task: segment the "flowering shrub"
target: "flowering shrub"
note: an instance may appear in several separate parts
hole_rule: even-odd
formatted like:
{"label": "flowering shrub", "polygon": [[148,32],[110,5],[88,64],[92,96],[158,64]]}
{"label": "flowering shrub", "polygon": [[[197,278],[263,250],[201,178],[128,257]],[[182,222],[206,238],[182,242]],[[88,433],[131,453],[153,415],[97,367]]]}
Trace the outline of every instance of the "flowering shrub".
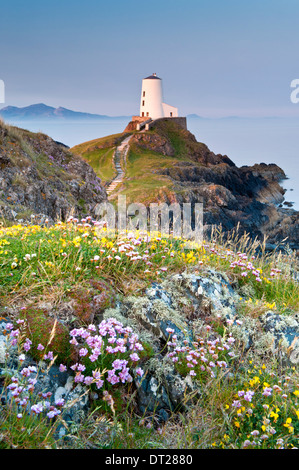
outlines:
{"label": "flowering shrub", "polygon": [[[138,292],[149,283],[163,278],[165,274],[185,270],[200,273],[207,268],[227,273],[230,281],[242,287],[238,314],[258,316],[269,309],[285,314],[299,311],[298,283],[293,274],[295,265],[291,257],[275,254],[268,256],[260,255],[256,245],[239,244],[222,242],[216,238],[199,246],[195,244],[187,246],[184,240],[139,231],[112,235],[89,216],[81,220],[71,218],[65,223],[4,227],[0,227],[0,293],[2,306],[13,305],[16,299],[29,303],[32,299],[49,300],[52,305],[58,305],[61,300],[76,299],[75,318],[83,328],[72,329],[70,338],[67,324],[57,322],[51,341],[46,345],[46,340],[56,320],[33,307],[21,310],[17,328],[11,327],[9,338],[12,345],[18,346],[19,369],[10,377],[1,375],[6,406],[0,407],[1,435],[15,435],[12,446],[26,447],[47,445],[47,436],[51,436],[65,408],[62,402],[56,403],[49,393],[36,393],[36,382],[40,369],[25,365],[26,353],[36,360],[48,361],[49,368],[56,359],[62,372],[71,364],[76,384],[84,385],[84,393],[89,393],[89,387],[98,392],[113,411],[114,396],[126,393],[120,385],[131,384],[134,377],[144,375],[140,365],[154,354],[150,345],[142,344],[132,329],[111,318],[98,325],[87,325],[93,321],[91,300],[83,295],[90,282],[103,282],[125,295],[131,292]],[[299,433],[298,379],[287,380],[279,370],[276,376],[266,375],[262,369],[245,380],[246,371],[235,352],[235,340],[221,323],[217,334],[208,326],[203,328],[200,336],[192,343],[180,343],[173,330],[169,330],[168,360],[173,362],[179,373],[203,385],[199,403],[201,414],[194,405],[196,418],[206,411],[205,427],[211,426],[208,434],[217,440],[216,445],[233,448],[255,447],[259,448],[294,447]],[[208,442],[204,430],[202,443],[199,437],[194,438],[193,428],[202,429],[202,421],[195,427],[190,419],[190,446],[200,446]],[[182,436],[187,422],[171,436]],[[74,365],[73,352],[76,348],[79,358]],[[142,446],[146,446],[151,440],[147,436]],[[27,323],[27,328],[22,328],[23,318]],[[119,421],[121,415],[115,414],[114,419]],[[127,426],[128,412],[124,420]]]}
{"label": "flowering shrub", "polygon": [[[23,335],[26,328],[24,320],[18,319],[16,329],[12,323],[6,323],[6,356],[8,357],[10,348],[15,348],[18,355],[17,360],[18,367],[11,371],[7,367],[5,377],[4,386],[1,393],[1,402],[5,405],[1,411],[0,416],[1,428],[3,432],[1,438],[0,447],[6,447],[28,448],[32,446],[35,448],[44,448],[50,444],[55,445],[54,435],[58,422],[55,418],[61,415],[65,403],[63,399],[58,399],[53,402],[52,392],[37,392],[35,388],[41,368],[32,365],[25,366],[26,354],[30,351],[32,344],[31,340]],[[44,361],[49,360],[49,369],[54,361],[53,352],[40,344],[38,350],[46,352],[43,356]]]}
{"label": "flowering shrub", "polygon": [[138,336],[134,333],[131,327],[124,327],[121,322],[112,317],[107,320],[103,320],[97,327],[92,324],[85,328],[81,328],[73,329],[70,333],[72,338],[70,342],[79,348],[79,353],[80,361],[70,367],[76,372],[75,379],[75,383],[83,383],[88,386],[94,384],[96,389],[104,389],[113,385],[121,383],[123,384],[132,382],[133,379],[132,374],[142,377],[144,371],[137,366],[140,359],[138,352],[143,350],[143,347],[138,340]]}
{"label": "flowering shrub", "polygon": [[[103,320],[97,327],[92,324],[85,328],[74,329],[70,332],[71,338],[70,343],[78,348],[80,360],[70,367],[75,372],[74,383],[80,383],[85,387],[93,386],[98,390],[102,390],[103,401],[107,402],[113,411],[114,400],[107,390],[117,384],[123,384],[132,383],[134,374],[142,378],[143,370],[137,365],[140,359],[138,353],[144,349],[131,327],[123,327],[122,323],[113,318]],[[26,325],[24,319],[18,319],[16,329],[12,323],[7,323],[6,327],[7,333],[7,348],[17,347],[19,368],[15,371],[14,375],[8,378],[4,388],[6,416],[5,425],[7,436],[22,430],[20,437],[23,433],[28,438],[27,426],[34,433],[36,429],[42,428],[46,431],[44,437],[49,434],[49,420],[51,421],[62,413],[65,403],[63,399],[51,403],[52,392],[35,392],[35,386],[37,382],[40,369],[35,366],[22,367],[27,355],[30,351],[32,346],[31,340],[24,336]],[[55,353],[47,348],[51,342],[51,337],[48,345],[38,344],[37,349],[40,353],[43,362],[49,361],[49,369],[55,361]],[[67,368],[64,364],[60,364],[59,371],[64,372]],[[56,333],[52,331],[52,337]],[[54,426],[51,432],[53,434]]]}
{"label": "flowering shrub", "polygon": [[226,404],[226,408],[229,418],[225,421],[233,423],[231,429],[227,430],[226,439],[226,443],[232,442],[239,447],[256,448],[293,448],[298,445],[299,425],[299,384],[296,380],[296,374],[289,376],[284,376],[279,380],[274,372],[268,373],[265,364],[258,370],[255,366],[247,371],[248,379],[244,382],[243,388],[238,390],[234,397],[235,399],[230,403]]}
{"label": "flowering shrub", "polygon": [[200,337],[190,346],[187,340],[184,341],[184,346],[177,345],[177,335],[174,335],[174,330],[170,328],[166,329],[170,335],[171,341],[168,342],[168,346],[171,350],[167,355],[176,366],[181,375],[188,375],[195,380],[204,381],[209,377],[214,378],[218,376],[220,371],[227,369],[230,361],[236,355],[232,349],[235,340],[230,333],[228,338],[215,336],[210,326],[206,325],[203,329]]}

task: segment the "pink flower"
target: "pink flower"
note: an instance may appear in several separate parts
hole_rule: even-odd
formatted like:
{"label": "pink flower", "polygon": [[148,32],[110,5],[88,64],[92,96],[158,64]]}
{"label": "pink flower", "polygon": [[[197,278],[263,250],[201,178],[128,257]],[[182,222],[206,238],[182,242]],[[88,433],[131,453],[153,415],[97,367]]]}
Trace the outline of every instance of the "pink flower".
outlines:
{"label": "pink flower", "polygon": [[43,411],[43,407],[41,403],[38,403],[38,404],[31,406],[31,411],[32,411],[37,414],[41,413]]}
{"label": "pink flower", "polygon": [[54,409],[47,413],[47,416],[51,419],[55,417],[56,416],[61,413],[61,411],[56,409]]}
{"label": "pink flower", "polygon": [[249,390],[248,390],[244,396],[244,399],[247,401],[251,402],[252,398],[254,394],[254,392]]}
{"label": "pink flower", "polygon": [[74,379],[74,382],[78,383],[83,382],[85,377],[84,378],[83,374],[79,373],[77,373]]}
{"label": "pink flower", "polygon": [[53,352],[51,351],[49,351],[47,355],[46,353],[44,356],[44,360],[50,359],[48,360],[53,360],[54,356],[53,358]]}
{"label": "pink flower", "polygon": [[265,387],[263,392],[262,395],[267,396],[271,396],[272,392],[272,388],[268,387]]}
{"label": "pink flower", "polygon": [[144,372],[140,367],[136,369],[136,374],[141,377],[144,375]]}
{"label": "pink flower", "polygon": [[89,385],[94,382],[92,381],[94,380],[91,376],[87,376],[86,378],[85,376],[84,383],[87,385]]}
{"label": "pink flower", "polygon": [[139,356],[135,353],[134,353],[130,355],[131,360],[135,362],[136,362],[140,359]]}
{"label": "pink flower", "polygon": [[89,353],[88,352],[87,348],[81,348],[79,351],[79,355],[81,356],[85,356]]}
{"label": "pink flower", "polygon": [[55,402],[55,406],[63,406],[65,402],[65,400],[61,398],[62,399],[57,399]]}
{"label": "pink flower", "polygon": [[27,337],[23,346],[24,350],[27,352],[29,351],[31,347],[32,341],[30,341]]}
{"label": "pink flower", "polygon": [[104,381],[100,379],[101,380],[97,380],[96,383],[97,388],[99,389],[103,386],[104,382]]}

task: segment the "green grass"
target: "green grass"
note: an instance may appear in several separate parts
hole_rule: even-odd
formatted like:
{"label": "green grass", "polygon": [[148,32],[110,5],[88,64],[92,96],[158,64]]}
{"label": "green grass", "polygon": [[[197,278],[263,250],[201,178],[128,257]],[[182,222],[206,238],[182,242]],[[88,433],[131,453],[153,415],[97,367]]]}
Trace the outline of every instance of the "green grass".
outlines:
{"label": "green grass", "polygon": [[[125,170],[125,176],[120,193],[126,196],[128,202],[137,202],[147,204],[151,202],[158,202],[161,200],[174,200],[175,196],[174,192],[173,184],[169,178],[157,173],[162,169],[170,168],[179,161],[189,161],[196,165],[191,156],[194,147],[198,150],[206,146],[197,142],[190,141],[190,137],[187,131],[170,122],[161,122],[147,133],[153,135],[157,134],[166,138],[175,150],[175,156],[166,156],[157,152],[142,148],[138,143],[131,144],[126,163]],[[81,155],[93,168],[103,182],[109,182],[115,175],[114,168],[112,163],[113,151],[120,141],[128,135],[124,134],[117,134],[83,143],[71,149],[74,153]],[[113,198],[117,198],[118,192]]]}
{"label": "green grass", "polygon": [[[27,336],[32,342],[32,353],[38,359],[38,343],[47,344],[59,361],[71,364],[75,355],[68,341],[68,325],[56,319],[40,306],[40,302],[57,308],[65,302],[77,302],[73,312],[75,322],[85,327],[93,321],[89,300],[96,294],[108,294],[104,300],[103,309],[113,305],[116,293],[120,296],[141,294],[153,281],[158,282],[172,273],[187,271],[205,275],[212,268],[226,275],[236,290],[243,290],[243,297],[236,306],[239,317],[256,317],[270,310],[281,315],[292,315],[299,310],[298,284],[292,274],[298,270],[298,260],[293,253],[266,253],[263,245],[245,235],[239,238],[236,232],[224,240],[221,231],[215,231],[211,239],[187,249],[184,240],[155,235],[151,239],[133,247],[142,257],[146,254],[151,256],[152,267],[147,268],[143,259],[133,262],[122,252],[115,253],[120,240],[93,226],[79,226],[75,223],[69,222],[44,227],[36,225],[4,227],[0,228],[0,300],[3,307],[19,306],[19,314],[14,319],[25,319],[24,330],[20,337],[21,344]],[[60,418],[53,422],[30,413],[18,418],[13,400],[5,407],[0,407],[0,448],[65,448],[131,449],[135,448],[162,449],[238,449],[246,447],[263,449],[292,448],[298,446],[299,420],[299,372],[267,354],[263,357],[244,351],[237,339],[233,356],[227,359],[225,351],[218,356],[228,362],[228,369],[218,371],[214,378],[197,368],[200,378],[197,387],[198,395],[186,393],[185,402],[192,403],[185,412],[183,408],[173,412],[166,424],[159,423],[155,414],[140,414],[136,406],[136,390],[132,383],[110,389],[113,407],[101,396],[81,425],[71,429],[66,442],[57,442],[54,432]],[[212,338],[219,337],[220,344],[228,339],[228,324],[206,318],[198,340],[202,350],[206,349],[212,358],[216,351],[207,342],[210,333]],[[188,353],[197,351],[195,343],[181,356],[175,368],[184,375],[188,374]],[[156,351],[145,341],[141,359],[143,366],[155,358]],[[245,278],[240,261],[253,264],[260,277],[259,283],[251,269]],[[243,395],[248,392],[255,392],[248,402]],[[41,398],[31,395],[30,399],[38,402]],[[272,391],[270,396],[264,393],[269,387]],[[10,383],[7,376],[4,385]]]}
{"label": "green grass", "polygon": [[179,126],[174,122],[168,121],[158,121],[149,131],[150,134],[157,134],[162,136],[166,138],[174,149],[175,153],[174,157],[187,161],[192,161],[194,164],[194,155],[198,153],[203,153],[207,151],[207,146],[202,143],[192,139],[190,132],[184,129]]}
{"label": "green grass", "polygon": [[120,133],[116,134],[112,134],[112,135],[99,138],[79,144],[75,146],[71,149],[72,152],[79,155],[85,154],[91,152],[95,150],[114,147],[128,134]]}
{"label": "green grass", "polygon": [[130,133],[119,133],[82,143],[72,148],[71,151],[75,154],[79,155],[92,166],[95,172],[101,179],[103,183],[111,181],[116,175],[116,173],[113,162],[113,157],[116,146]]}
{"label": "green grass", "polygon": [[121,194],[127,196],[127,202],[137,202],[147,204],[151,202],[157,202],[171,196],[173,192],[173,183],[165,176],[157,174],[156,171],[158,169],[171,167],[177,159],[173,157],[168,157],[152,151],[142,149],[136,145],[131,145],[127,158],[125,177],[123,183],[123,187]]}
{"label": "green grass", "polygon": [[81,155],[83,159],[87,161],[92,167],[97,175],[101,178],[102,182],[110,181],[116,176],[116,172],[112,162],[115,148],[107,149],[105,148],[103,149],[94,150],[90,152],[86,152]]}

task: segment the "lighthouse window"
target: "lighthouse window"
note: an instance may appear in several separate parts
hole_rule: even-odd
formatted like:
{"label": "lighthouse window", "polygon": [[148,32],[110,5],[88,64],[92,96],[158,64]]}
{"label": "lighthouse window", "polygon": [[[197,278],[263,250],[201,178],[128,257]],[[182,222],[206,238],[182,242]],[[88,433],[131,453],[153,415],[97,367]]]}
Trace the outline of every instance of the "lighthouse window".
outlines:
{"label": "lighthouse window", "polygon": [[142,101],[142,106],[144,106],[145,102],[146,101]]}
{"label": "lighthouse window", "polygon": [[145,91],[143,91],[143,97],[145,97]]}
{"label": "lighthouse window", "polygon": [[149,112],[147,112],[146,114],[147,118],[149,116]]}

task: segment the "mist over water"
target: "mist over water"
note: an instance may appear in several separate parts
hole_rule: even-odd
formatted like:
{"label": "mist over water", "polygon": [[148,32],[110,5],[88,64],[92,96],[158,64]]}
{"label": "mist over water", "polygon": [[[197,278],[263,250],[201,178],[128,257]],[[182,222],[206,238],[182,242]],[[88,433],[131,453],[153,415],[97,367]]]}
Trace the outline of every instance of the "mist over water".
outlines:
{"label": "mist over water", "polygon": [[[287,191],[285,195],[285,200],[294,203],[293,207],[299,211],[299,118],[225,118],[219,119],[197,118],[189,117],[187,121],[188,130],[193,133],[198,141],[204,143],[215,153],[226,155],[238,166],[251,165],[258,163],[275,163],[283,169],[289,179],[285,180],[282,184]],[[67,121],[52,122],[46,121],[16,121],[12,123],[19,127],[28,129],[34,132],[44,132],[54,139],[71,147],[86,141],[122,132],[130,119],[124,118],[95,121],[75,121],[71,122]]]}

